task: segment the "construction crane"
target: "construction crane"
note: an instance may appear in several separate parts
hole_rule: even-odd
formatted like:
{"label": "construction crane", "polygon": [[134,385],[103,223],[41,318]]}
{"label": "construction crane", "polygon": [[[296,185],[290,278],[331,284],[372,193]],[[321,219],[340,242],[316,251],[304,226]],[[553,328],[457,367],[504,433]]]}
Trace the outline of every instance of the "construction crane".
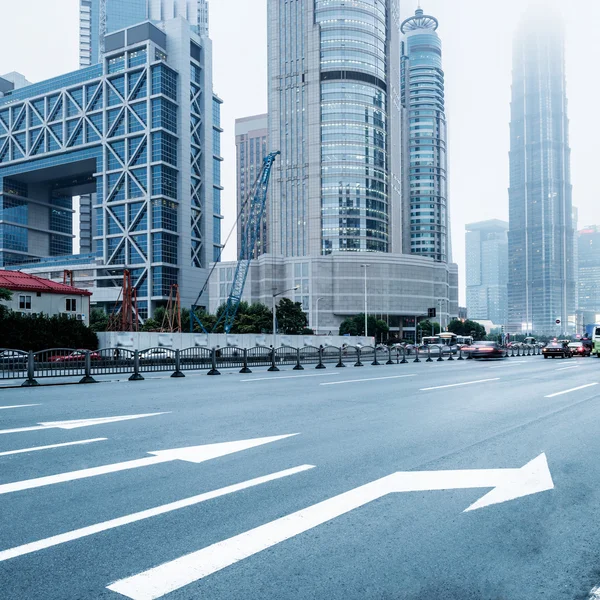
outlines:
{"label": "construction crane", "polygon": [[[241,209],[236,222],[240,222],[242,215],[246,212],[247,217],[241,237],[241,247],[232,285],[227,300],[225,309],[214,327],[213,331],[223,322],[224,332],[229,333],[233,325],[242,297],[251,261],[254,255],[263,217],[265,212],[268,188],[272,167],[276,157],[281,152],[275,151],[267,155],[263,160],[262,167],[247,199]],[[200,298],[207,287],[211,276],[217,264],[216,262],[208,275],[207,280],[191,310],[190,327],[193,332],[194,322],[197,322],[203,331],[207,332],[195,313]],[[225,243],[231,237],[231,231]]]}

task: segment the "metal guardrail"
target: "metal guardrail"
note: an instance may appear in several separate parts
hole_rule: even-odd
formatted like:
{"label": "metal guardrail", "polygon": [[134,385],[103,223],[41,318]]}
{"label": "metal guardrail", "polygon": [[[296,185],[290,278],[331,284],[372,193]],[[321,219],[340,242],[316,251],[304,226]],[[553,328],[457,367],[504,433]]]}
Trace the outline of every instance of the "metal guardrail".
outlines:
{"label": "metal guardrail", "polygon": [[[213,349],[194,347],[178,350],[161,347],[133,351],[121,348],[105,348],[93,351],[80,349],[56,348],[33,352],[0,348],[0,380],[26,379],[22,386],[38,385],[37,379],[53,377],[81,377],[80,383],[95,383],[94,375],[130,374],[130,381],[143,380],[143,373],[158,372],[171,372],[171,377],[184,377],[184,371],[206,370],[208,375],[220,375],[219,369],[239,368],[241,373],[251,373],[251,367],[269,367],[269,371],[279,371],[279,366],[294,365],[294,370],[303,370],[305,366],[323,369],[333,366],[337,368],[349,366],[405,364],[409,362],[435,362],[472,359],[471,353],[458,348],[456,355],[448,346],[428,346],[426,350],[418,347],[408,350],[404,347],[370,346],[315,347],[309,346],[298,349],[284,345],[276,349],[261,346],[252,348],[226,347]],[[507,349],[507,357],[536,356],[541,355],[540,347],[522,344]]]}

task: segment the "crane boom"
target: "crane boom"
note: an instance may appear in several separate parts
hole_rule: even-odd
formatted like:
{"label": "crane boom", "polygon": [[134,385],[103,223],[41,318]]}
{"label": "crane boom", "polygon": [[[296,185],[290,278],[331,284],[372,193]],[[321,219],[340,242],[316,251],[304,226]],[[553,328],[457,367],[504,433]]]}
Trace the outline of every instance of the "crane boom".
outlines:
{"label": "crane boom", "polygon": [[226,334],[231,330],[241,301],[252,257],[253,257],[259,235],[262,219],[265,212],[267,195],[272,166],[279,151],[274,151],[265,157],[259,174],[252,190],[246,221],[241,237],[241,247],[231,289],[227,301],[225,309],[215,327],[222,321]]}

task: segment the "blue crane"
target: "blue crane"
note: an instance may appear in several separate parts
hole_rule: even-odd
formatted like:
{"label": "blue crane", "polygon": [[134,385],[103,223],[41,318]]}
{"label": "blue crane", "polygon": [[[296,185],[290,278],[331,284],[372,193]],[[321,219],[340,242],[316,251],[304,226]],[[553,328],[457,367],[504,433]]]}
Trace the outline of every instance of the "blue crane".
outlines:
{"label": "blue crane", "polygon": [[[251,261],[255,251],[263,217],[265,212],[268,188],[272,167],[276,157],[281,152],[275,151],[267,155],[263,160],[262,167],[249,195],[237,218],[239,222],[248,204],[247,217],[243,226],[239,256],[231,288],[225,308],[214,327],[213,332],[222,321],[225,332],[229,333],[233,325],[242,297]],[[198,322],[203,331],[207,332],[195,313],[198,301],[207,287],[209,279],[217,263],[215,263],[195,303],[192,307],[190,325],[193,332],[194,321]]]}

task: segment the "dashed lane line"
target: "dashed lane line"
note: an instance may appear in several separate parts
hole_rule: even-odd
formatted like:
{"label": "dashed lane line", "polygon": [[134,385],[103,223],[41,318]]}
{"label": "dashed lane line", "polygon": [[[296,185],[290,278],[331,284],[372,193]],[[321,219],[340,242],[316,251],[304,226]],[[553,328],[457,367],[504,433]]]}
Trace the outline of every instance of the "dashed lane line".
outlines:
{"label": "dashed lane line", "polygon": [[272,381],[286,379],[306,378],[311,377],[334,376],[341,375],[341,372],[333,372],[335,373],[330,373],[308,374],[304,375],[282,376],[276,376],[246,379],[240,379],[241,382],[267,381]]}
{"label": "dashed lane line", "polygon": [[577,391],[598,385],[598,382],[594,382],[589,384],[588,384],[569,389],[551,394],[550,395],[546,395],[545,398],[551,398],[562,395],[572,392]]}
{"label": "dashed lane line", "polygon": [[498,378],[493,378],[457,383],[431,387],[425,388],[420,389],[419,391],[426,391],[464,386],[500,380],[499,376]]}
{"label": "dashed lane line", "polygon": [[369,378],[348,380],[332,382],[321,383],[320,386],[338,385],[352,383],[385,380],[397,379],[411,377],[415,377],[417,374],[404,374],[404,375],[381,377]]}
{"label": "dashed lane line", "polygon": [[96,442],[101,441],[105,441],[109,438],[95,438],[93,439],[89,439],[57,444],[34,447],[23,449],[1,452],[0,451],[0,456],[5,456],[17,454],[33,452],[70,446],[87,444]]}
{"label": "dashed lane line", "polygon": [[1,406],[0,405],[0,410],[11,409],[21,408],[26,407],[39,406],[42,404],[23,404],[21,405]]}

